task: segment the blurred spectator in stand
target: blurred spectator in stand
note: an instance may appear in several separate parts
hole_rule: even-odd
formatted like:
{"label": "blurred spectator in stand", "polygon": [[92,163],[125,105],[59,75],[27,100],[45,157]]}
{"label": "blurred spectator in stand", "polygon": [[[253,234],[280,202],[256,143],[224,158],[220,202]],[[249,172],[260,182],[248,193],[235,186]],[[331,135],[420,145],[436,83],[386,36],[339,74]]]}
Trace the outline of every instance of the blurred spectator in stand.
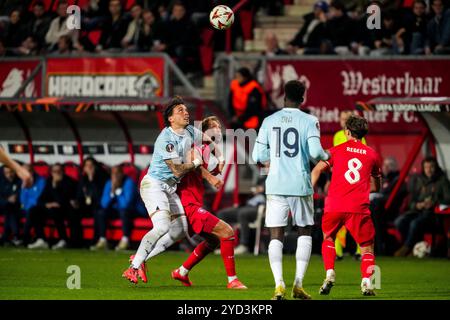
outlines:
{"label": "blurred spectator in stand", "polygon": [[262,54],[268,57],[272,57],[278,55],[283,55],[288,54],[288,52],[280,48],[278,39],[275,33],[271,31],[266,32],[264,39],[265,41],[265,45],[266,49]]}
{"label": "blurred spectator in stand", "polygon": [[38,43],[34,37],[32,36],[28,36],[22,43],[19,47],[12,49],[11,51],[14,55],[21,56],[30,56],[37,55],[39,54],[39,50]]}
{"label": "blurred spectator in stand", "polygon": [[6,166],[2,166],[0,170],[3,171],[0,175],[0,214],[4,214],[4,232],[0,240],[1,244],[11,243],[15,246],[20,245],[19,236],[20,205],[20,188],[21,182],[18,178],[13,170]]}
{"label": "blurred spectator in stand", "polygon": [[369,5],[375,4],[381,7],[381,4],[376,0],[372,0],[368,3],[364,0],[356,0],[352,1],[346,2],[347,6],[351,11],[348,11],[348,16],[352,19],[353,23],[353,40],[350,44],[351,51],[354,55],[365,56],[369,54],[373,43],[372,38],[372,30],[367,28],[367,20],[370,15],[366,11]]}
{"label": "blurred spectator in stand", "polygon": [[304,54],[316,54],[320,53],[321,45],[324,39],[325,33],[325,29],[326,15],[328,11],[328,5],[326,1],[317,1],[313,8],[313,12],[304,16],[304,23],[300,30],[288,44],[287,51],[292,54],[296,54],[299,49],[302,49]]}
{"label": "blurred spectator in stand", "polygon": [[137,189],[134,182],[124,174],[122,166],[116,166],[111,169],[111,179],[106,182],[101,199],[101,209],[96,212],[95,221],[97,229],[98,227],[99,237],[97,243],[93,246],[91,246],[91,250],[107,249],[106,231],[107,227],[107,220],[110,218],[119,216],[122,221],[122,229],[123,235],[119,243],[116,247],[116,250],[125,250],[129,248],[130,239],[133,223],[132,215],[135,208],[137,195]]}
{"label": "blurred spectator in stand", "polygon": [[[329,41],[335,53],[344,55],[350,53],[349,46],[354,40],[355,36],[355,24],[353,20],[347,15],[346,9],[343,3],[339,0],[335,0],[331,2],[329,9],[329,15],[325,23],[325,32],[327,40]],[[322,42],[322,46],[328,47],[327,43]]]}
{"label": "blurred spectator in stand", "polygon": [[397,44],[396,38],[399,37],[398,33],[399,29],[395,20],[394,15],[392,11],[381,12],[382,22],[381,29],[379,30],[375,29],[373,33],[373,49],[370,54],[371,56],[375,56],[390,55],[398,53]]}
{"label": "blurred spectator in stand", "polygon": [[238,207],[233,207],[225,208],[217,212],[217,217],[230,224],[239,224],[239,245],[235,248],[234,253],[238,255],[241,254],[248,253],[250,244],[250,231],[249,224],[253,222],[257,218],[258,207],[266,202],[264,190],[264,180],[260,180],[257,185],[251,188],[253,195],[246,203],[244,206]]}
{"label": "blurred spectator in stand", "polygon": [[[82,175],[79,184],[78,184],[76,208],[78,212],[77,216],[80,221],[74,225],[81,227],[81,219],[84,217],[94,217],[100,208],[101,197],[103,192],[104,186],[108,178],[107,173],[102,169],[97,161],[93,157],[89,157],[84,160],[82,171]],[[74,241],[77,245],[81,244],[82,236],[82,230],[80,228],[73,231],[75,237]],[[96,229],[96,234],[99,232]]]}
{"label": "blurred spectator in stand", "polygon": [[425,52],[427,55],[434,54],[450,54],[450,9],[445,9],[444,5],[442,0],[432,0],[431,5],[434,15],[429,22],[427,28],[427,43],[425,48]]}
{"label": "blurred spectator in stand", "polygon": [[198,0],[190,0],[189,3],[189,7],[191,19],[195,26],[200,29],[205,27],[209,27],[210,25],[209,19],[209,15],[214,6],[214,5],[213,1],[209,2],[210,1]]}
{"label": "blurred spectator in stand", "polygon": [[67,35],[71,37],[74,48],[81,51],[83,50],[82,46],[79,44],[78,39],[79,34],[77,30],[70,30],[67,26],[66,22],[68,17],[67,13],[68,3],[65,1],[60,1],[58,4],[57,11],[58,17],[54,18],[51,23],[47,33],[45,37],[46,42],[48,45],[48,51],[53,51],[57,49],[58,43],[61,36]]}
{"label": "blurred spectator in stand", "polygon": [[82,30],[86,31],[90,31],[98,29],[109,14],[109,0],[90,0],[84,4],[81,8],[82,10],[81,14],[82,24]]}
{"label": "blurred spectator in stand", "polygon": [[126,18],[122,12],[122,6],[120,0],[110,0],[109,5],[109,14],[105,20],[102,25],[102,30],[100,38],[99,43],[96,48],[97,52],[105,51],[116,52],[120,51],[122,48],[121,42],[127,32],[128,26],[128,22]]}
{"label": "blurred spectator in stand", "polygon": [[160,18],[162,22],[169,22],[171,18],[171,13],[170,13],[168,4],[165,4],[163,3],[157,6],[157,11]]}
{"label": "blurred spectator in stand", "polygon": [[412,11],[403,16],[402,26],[396,35],[398,48],[399,53],[414,54],[423,54],[425,50],[425,42],[427,35],[427,27],[428,21],[426,13],[426,4],[424,0],[415,0],[413,6]]}
{"label": "blurred spectator in stand", "polygon": [[36,39],[38,46],[38,51],[45,47],[46,40],[45,39],[47,33],[50,26],[51,19],[45,11],[45,7],[43,1],[36,1],[33,6],[33,15],[30,20],[27,26],[27,34],[32,36]]}
{"label": "blurred spectator in stand", "polygon": [[3,16],[8,16],[10,15],[12,11],[17,10],[20,12],[24,12],[28,9],[30,4],[32,0],[3,0],[1,1],[0,2],[0,17]]}
{"label": "blurred spectator in stand", "polygon": [[139,37],[143,25],[142,14],[142,8],[139,4],[132,5],[131,11],[132,21],[128,25],[127,33],[122,40],[122,47],[127,51],[131,52],[138,51],[139,46],[138,45]]}
{"label": "blurred spectator in stand", "polygon": [[435,232],[438,220],[434,211],[435,207],[440,204],[450,205],[450,184],[445,175],[440,168],[435,158],[429,157],[422,160],[422,173],[414,178],[410,182],[410,189],[409,191],[411,195],[410,210],[398,217],[395,221],[395,225],[402,235],[404,242],[403,246],[395,252],[395,256],[401,257],[410,254],[415,244],[422,239],[426,231]]}
{"label": "blurred spectator in stand", "polygon": [[379,254],[383,255],[387,253],[386,247],[387,233],[387,227],[389,222],[393,222],[397,217],[404,198],[406,195],[406,188],[404,184],[400,188],[388,212],[384,207],[398,180],[400,172],[399,173],[397,161],[394,157],[388,157],[384,159],[382,167],[382,186],[378,193],[370,193],[370,206],[371,214],[375,229],[375,251]]}
{"label": "blurred spectator in stand", "polygon": [[229,103],[228,107],[231,118],[231,124],[233,128],[254,129],[258,129],[267,107],[267,101],[264,90],[260,84],[256,81],[248,68],[244,67],[237,70],[234,81],[232,79],[230,86]]}
{"label": "blurred spectator in stand", "polygon": [[155,52],[163,52],[166,48],[164,30],[162,25],[160,21],[157,21],[152,11],[145,9],[143,12],[143,24],[139,34],[138,41],[138,47],[139,51],[144,52],[152,51]]}
{"label": "blurred spectator in stand", "polygon": [[30,214],[33,208],[38,205],[38,201],[44,189],[46,184],[46,180],[42,177],[36,174],[32,166],[28,164],[23,166],[29,173],[32,177],[32,182],[31,186],[27,187],[22,187],[20,197],[21,208],[24,213],[25,219],[25,223],[23,233],[23,241],[26,246],[30,240],[30,233],[32,226],[31,216]]}
{"label": "blurred spectator in stand", "polygon": [[3,32],[3,37],[5,41],[5,46],[12,49],[19,47],[24,39],[25,33],[26,35],[26,30],[25,26],[21,20],[21,15],[19,10],[13,10],[9,16],[9,22],[7,23]]}
{"label": "blurred spectator in stand", "polygon": [[54,53],[54,54],[61,55],[71,55],[73,51],[73,48],[72,41],[71,37],[67,35],[64,35],[60,37],[58,41],[57,49]]}
{"label": "blurred spectator in stand", "polygon": [[34,226],[37,240],[28,246],[29,249],[44,249],[49,247],[48,243],[45,239],[44,229],[47,219],[53,219],[59,236],[59,241],[51,248],[55,250],[67,247],[68,241],[65,222],[66,218],[69,220],[69,227],[73,230],[73,223],[76,194],[76,185],[75,181],[65,175],[61,164],[58,163],[51,166],[51,176],[47,179],[45,187],[39,198],[37,206],[31,209],[30,216],[33,227]]}
{"label": "blurred spectator in stand", "polygon": [[255,12],[256,12],[261,8],[263,8],[264,12],[265,15],[272,16],[281,16],[283,15],[284,5],[284,1],[282,0],[260,0],[258,1],[253,1],[255,8]]}
{"label": "blurred spectator in stand", "polygon": [[200,44],[200,39],[198,31],[187,15],[185,5],[180,1],[175,1],[173,5],[171,19],[166,23],[165,27],[167,34],[167,52],[171,57],[175,58],[176,62],[180,69],[186,73],[194,73],[201,69],[200,65],[198,47]]}

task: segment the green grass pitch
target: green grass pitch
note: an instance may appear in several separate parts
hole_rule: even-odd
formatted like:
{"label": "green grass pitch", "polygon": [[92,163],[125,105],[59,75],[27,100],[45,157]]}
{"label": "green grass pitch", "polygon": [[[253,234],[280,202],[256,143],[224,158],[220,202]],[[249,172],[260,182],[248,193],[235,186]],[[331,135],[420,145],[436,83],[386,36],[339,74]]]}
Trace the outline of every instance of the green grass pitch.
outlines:
{"label": "green grass pitch", "polygon": [[[153,259],[149,264],[149,283],[133,285],[121,277],[121,273],[128,265],[129,253],[105,252],[92,252],[85,250],[39,251],[6,248],[0,250],[0,299],[156,299],[160,300],[173,299],[206,299],[223,300],[270,299],[273,292],[273,280],[267,255],[255,257],[251,255],[238,256],[236,260],[239,278],[250,288],[244,291],[227,290],[225,273],[220,255],[210,255],[191,272],[190,278],[194,285],[190,288],[184,287],[178,282],[171,279],[170,271],[181,264],[188,255],[184,253],[169,251]],[[336,261],[337,283],[329,296],[320,296],[317,291],[323,280],[324,274],[321,257],[313,254],[304,283],[305,289],[316,299],[450,299],[450,261],[442,259],[427,259],[379,257],[377,263],[381,270],[381,289],[377,290],[377,297],[362,297],[359,288],[360,283],[359,262],[347,257],[342,261]],[[70,274],[66,273],[69,265],[78,265],[81,270],[81,289],[67,289],[66,282]],[[294,277],[295,267],[295,257],[291,255],[284,255],[284,277],[289,289]]]}

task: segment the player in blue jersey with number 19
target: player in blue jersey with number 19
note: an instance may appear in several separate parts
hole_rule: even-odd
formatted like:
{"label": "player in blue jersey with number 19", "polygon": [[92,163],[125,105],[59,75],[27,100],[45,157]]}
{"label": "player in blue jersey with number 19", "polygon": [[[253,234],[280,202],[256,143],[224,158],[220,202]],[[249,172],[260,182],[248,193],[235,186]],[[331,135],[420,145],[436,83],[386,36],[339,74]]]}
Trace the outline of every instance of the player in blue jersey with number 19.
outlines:
{"label": "player in blue jersey with number 19", "polygon": [[274,300],[285,300],[285,286],[282,269],[282,257],[284,229],[287,225],[289,212],[291,212],[293,225],[297,227],[298,233],[296,256],[296,274],[291,297],[298,299],[311,299],[310,295],[303,289],[303,280],[310,258],[312,245],[311,230],[314,223],[313,202],[313,191],[310,173],[310,161],[328,160],[330,155],[321,148],[319,123],[317,118],[304,112],[299,109],[304,100],[304,96],[306,88],[302,82],[294,80],[286,83],[285,92],[284,108],[264,119],[258,135],[252,155],[254,160],[269,167],[268,176],[266,180],[266,192],[267,196],[265,224],[269,228],[271,237],[268,251],[270,264],[275,282],[275,289]]}

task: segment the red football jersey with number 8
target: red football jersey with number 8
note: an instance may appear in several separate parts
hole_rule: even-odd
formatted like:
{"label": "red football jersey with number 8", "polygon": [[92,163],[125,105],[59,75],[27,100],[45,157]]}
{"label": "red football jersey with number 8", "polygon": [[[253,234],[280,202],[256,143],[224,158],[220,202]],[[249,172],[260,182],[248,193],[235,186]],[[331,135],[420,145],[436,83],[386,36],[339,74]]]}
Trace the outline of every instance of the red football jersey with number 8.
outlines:
{"label": "red football jersey with number 8", "polygon": [[381,177],[381,162],[379,156],[376,151],[357,140],[351,140],[330,149],[331,158],[328,162],[332,168],[332,175],[327,197],[325,200],[325,212],[335,212],[358,213],[370,214],[369,205],[370,181],[370,177]]}

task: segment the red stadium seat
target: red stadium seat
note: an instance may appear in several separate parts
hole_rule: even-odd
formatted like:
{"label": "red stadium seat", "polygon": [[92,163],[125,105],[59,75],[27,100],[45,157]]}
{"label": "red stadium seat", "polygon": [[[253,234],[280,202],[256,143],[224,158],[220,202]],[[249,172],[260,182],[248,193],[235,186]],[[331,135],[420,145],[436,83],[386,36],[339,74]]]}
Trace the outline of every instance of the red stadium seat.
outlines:
{"label": "red stadium seat", "polygon": [[124,9],[127,11],[129,11],[134,4],[135,4],[135,0],[124,0],[126,1],[122,1],[122,3],[125,2]]}
{"label": "red stadium seat", "polygon": [[38,161],[33,164],[33,168],[36,173],[37,174],[42,177],[44,178],[48,178],[50,175],[50,166],[44,161]]}
{"label": "red stadium seat", "polygon": [[135,182],[138,182],[138,180],[140,172],[138,168],[133,164],[129,162],[125,162],[121,164],[123,168],[124,174],[130,178]]}
{"label": "red stadium seat", "polygon": [[99,42],[101,35],[101,30],[92,30],[94,31],[90,31],[88,35],[89,40],[91,41],[94,46],[97,46]]}
{"label": "red stadium seat", "polygon": [[80,168],[78,165],[71,161],[69,161],[64,163],[64,173],[68,176],[77,181],[80,179]]}

